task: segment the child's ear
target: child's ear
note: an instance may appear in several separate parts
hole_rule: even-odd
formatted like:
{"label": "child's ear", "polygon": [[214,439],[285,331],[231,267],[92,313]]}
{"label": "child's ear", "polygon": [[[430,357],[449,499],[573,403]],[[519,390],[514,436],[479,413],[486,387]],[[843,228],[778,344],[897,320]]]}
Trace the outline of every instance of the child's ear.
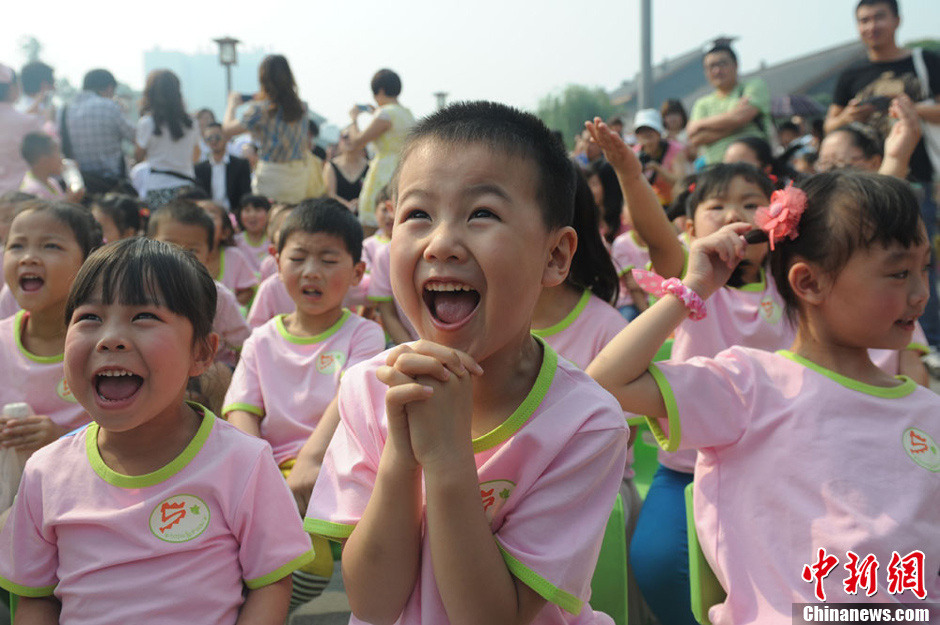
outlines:
{"label": "child's ear", "polygon": [[685,220],[684,227],[686,233],[690,236],[695,236],[694,227],[694,217],[692,218],[688,218]]}
{"label": "child's ear", "polygon": [[542,285],[548,287],[556,286],[564,282],[567,277],[573,257],[577,248],[577,235],[573,227],[567,226],[556,231],[553,235],[553,243],[549,253],[548,262],[543,273]]}
{"label": "child's ear", "polygon": [[365,271],[365,265],[364,261],[360,261],[353,266],[354,273],[353,278],[350,286],[357,286],[361,281],[364,275]]}
{"label": "child's ear", "polygon": [[788,272],[788,281],[792,290],[798,299],[812,305],[818,305],[825,300],[829,285],[829,278],[816,265],[803,261],[798,261],[791,266]]}
{"label": "child's ear", "polygon": [[193,361],[189,373],[189,377],[196,377],[204,373],[213,362],[216,353],[218,349],[220,339],[218,333],[212,332],[202,341],[197,341],[193,348]]}

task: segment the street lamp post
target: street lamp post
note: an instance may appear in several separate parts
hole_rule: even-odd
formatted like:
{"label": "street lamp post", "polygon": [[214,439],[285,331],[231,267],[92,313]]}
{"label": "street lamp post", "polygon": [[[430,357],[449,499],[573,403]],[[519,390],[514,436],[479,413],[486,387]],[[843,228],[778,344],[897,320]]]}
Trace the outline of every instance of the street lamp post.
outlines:
{"label": "street lamp post", "polygon": [[447,92],[436,92],[433,94],[435,97],[437,102],[437,106],[438,110],[443,109],[446,105],[446,101],[448,94]]}
{"label": "street lamp post", "polygon": [[236,47],[240,40],[229,37],[224,37],[213,40],[219,45],[219,61],[226,69],[226,99],[232,90],[231,67],[237,64],[237,52]]}

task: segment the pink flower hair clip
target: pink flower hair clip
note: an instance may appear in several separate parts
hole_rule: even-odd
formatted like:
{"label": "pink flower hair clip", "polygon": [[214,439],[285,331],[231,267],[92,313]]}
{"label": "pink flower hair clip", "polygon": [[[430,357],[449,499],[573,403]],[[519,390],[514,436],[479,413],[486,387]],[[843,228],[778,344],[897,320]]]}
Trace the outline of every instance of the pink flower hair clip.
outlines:
{"label": "pink flower hair clip", "polygon": [[787,238],[794,239],[798,236],[798,225],[806,206],[807,199],[805,194],[801,189],[794,187],[791,181],[786,188],[776,191],[772,194],[770,206],[758,208],[755,217],[755,224],[767,234],[771,250],[775,248],[775,243]]}

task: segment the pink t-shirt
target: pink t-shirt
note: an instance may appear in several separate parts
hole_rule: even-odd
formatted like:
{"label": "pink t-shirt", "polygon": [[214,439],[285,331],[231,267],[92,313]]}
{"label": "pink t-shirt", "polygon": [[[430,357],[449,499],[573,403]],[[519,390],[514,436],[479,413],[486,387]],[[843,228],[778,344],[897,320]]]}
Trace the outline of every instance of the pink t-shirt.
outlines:
{"label": "pink t-shirt", "polygon": [[[940,510],[940,421],[940,397],[905,377],[901,386],[886,388],[859,383],[785,351],[775,353],[735,346],[712,359],[698,357],[686,363],[657,363],[650,368],[667,404],[669,429],[681,449],[699,449],[695,472],[694,515],[702,549],[729,597],[709,612],[714,625],[790,625],[792,603],[816,603],[814,583],[802,580],[803,566],[816,564],[819,548],[839,561],[823,585],[827,602],[917,602],[910,589],[894,596],[887,591],[892,550],[903,557],[916,550],[925,553],[924,580],[927,597],[940,597],[940,532],[936,531]],[[849,550],[862,559],[872,553],[880,564],[875,596],[846,594],[843,586]],[[660,439],[665,420],[649,423]]]}
{"label": "pink t-shirt", "polygon": [[275,270],[275,274],[263,279],[253,300],[247,319],[249,326],[254,329],[259,327],[277,315],[288,314],[294,311],[296,307],[279,276]]}
{"label": "pink t-shirt", "polygon": [[246,342],[224,401],[223,415],[234,410],[242,410],[261,417],[260,425],[261,437],[271,445],[277,465],[296,456],[315,428],[326,408],[336,395],[340,379],[349,366],[370,358],[384,349],[384,335],[378,324],[354,315],[346,310],[333,327],[314,337],[299,337],[289,334],[284,325],[284,316],[278,316],[255,330]]}
{"label": "pink t-shirt", "polygon": [[[5,319],[12,316],[21,309],[20,307],[8,286],[4,283],[0,289],[0,319]],[[2,269],[2,263],[0,263],[0,269]]]}
{"label": "pink t-shirt", "polygon": [[251,263],[237,247],[223,247],[220,252],[220,262],[219,275],[216,279],[234,292],[244,289],[257,287],[259,280]]}
{"label": "pink t-shirt", "polygon": [[927,339],[923,330],[919,322],[915,322],[915,328],[912,337],[911,343],[903,350],[873,349],[868,350],[869,356],[874,364],[887,373],[891,375],[896,375],[900,374],[900,355],[902,351],[911,350],[922,354],[926,354],[930,352]]}
{"label": "pink t-shirt", "polygon": [[246,237],[245,233],[240,233],[235,236],[236,246],[237,248],[251,264],[252,268],[256,273],[260,271],[261,265],[264,259],[270,256],[269,248],[271,244],[265,236],[256,246],[249,242]]}
{"label": "pink t-shirt", "polygon": [[101,458],[97,445],[97,423],[37,451],[28,463],[10,518],[0,535],[0,586],[23,596],[55,596],[62,604],[59,623],[99,625],[152,622],[234,624],[243,602],[243,584],[254,589],[273,583],[314,558],[309,537],[303,532],[296,505],[264,442],[245,435],[206,410],[197,434],[182,453],[164,468],[144,476],[125,476],[112,471]]}
{"label": "pink t-shirt", "polygon": [[[789,323],[785,314],[783,301],[770,274],[761,269],[762,281],[738,288],[726,287],[720,289],[707,300],[707,316],[699,321],[685,320],[676,330],[670,360],[674,362],[684,362],[695,356],[713,357],[727,348],[738,345],[770,351],[790,348],[795,337],[795,328]],[[659,453],[659,460],[662,465],[677,471],[692,473],[695,466],[696,453],[691,450],[677,453]]]}
{"label": "pink t-shirt", "polygon": [[[618,276],[622,276],[634,268],[646,268],[650,260],[648,247],[638,243],[635,237],[635,231],[631,230],[620,235],[614,239],[611,250],[611,255],[617,269]],[[618,308],[634,304],[631,293],[621,283],[619,299],[616,304]]]}
{"label": "pink t-shirt", "polygon": [[413,326],[400,307],[392,291],[390,277],[390,246],[386,245],[378,248],[373,259],[373,264],[370,276],[368,299],[373,302],[392,301],[400,321],[413,340],[420,338]]}
{"label": "pink t-shirt", "polygon": [[[562,356],[583,370],[590,364],[601,350],[628,324],[616,309],[592,294],[589,290],[585,290],[577,305],[563,320],[551,327],[532,330],[532,334],[542,338]],[[624,479],[631,479],[635,474],[632,468],[633,452],[632,446],[628,451],[628,455],[624,471]]]}
{"label": "pink t-shirt", "polygon": [[27,171],[23,178],[19,189],[21,192],[30,194],[42,199],[53,200],[65,199],[65,193],[58,182],[53,178],[49,178],[44,182],[34,176],[33,171]]}
{"label": "pink t-shirt", "polygon": [[237,354],[245,341],[251,333],[251,329],[242,315],[240,306],[233,292],[216,280],[217,296],[217,304],[216,313],[213,323],[213,330],[220,335],[220,343],[215,360],[234,367],[238,360]]}
{"label": "pink t-shirt", "polygon": [[270,254],[265,258],[263,259],[260,266],[259,275],[260,279],[264,280],[273,275],[278,274],[278,269],[277,260],[274,255]]}
{"label": "pink t-shirt", "polygon": [[383,247],[387,247],[391,239],[380,232],[378,232],[364,239],[362,246],[362,260],[366,263],[366,272],[371,272],[375,257],[378,250]]}
{"label": "pink t-shirt", "polygon": [[7,403],[26,402],[36,415],[47,415],[56,425],[72,430],[88,423],[90,418],[71,392],[65,379],[63,366],[64,354],[45,357],[29,353],[22,344],[22,335],[28,314],[25,310],[0,321],[0,408]]}
{"label": "pink t-shirt", "polygon": [[[618,404],[589,377],[545,345],[542,367],[528,397],[501,426],[473,441],[483,507],[499,549],[513,574],[549,601],[532,622],[538,624],[585,623],[612,623],[609,616],[593,611],[588,604],[591,580],[607,519],[621,480],[627,445],[626,424]],[[387,432],[384,397],[387,387],[376,379],[375,372],[388,355],[384,353],[348,371],[341,386],[339,404],[342,420],[328,449],[305,519],[306,530],[337,541],[349,537],[362,515],[371,496]],[[428,534],[423,532],[418,584],[397,623],[444,623],[448,620],[436,586]],[[361,623],[353,616],[350,623]]]}

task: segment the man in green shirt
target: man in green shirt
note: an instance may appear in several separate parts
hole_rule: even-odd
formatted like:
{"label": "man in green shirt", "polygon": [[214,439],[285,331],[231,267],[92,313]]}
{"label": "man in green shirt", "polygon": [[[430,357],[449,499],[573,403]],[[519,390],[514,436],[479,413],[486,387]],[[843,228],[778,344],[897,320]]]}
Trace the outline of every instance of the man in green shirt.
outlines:
{"label": "man in green shirt", "polygon": [[716,44],[704,55],[703,64],[707,78],[716,91],[698,99],[693,106],[687,130],[690,142],[701,151],[707,165],[721,162],[726,148],[736,139],[746,136],[756,136],[768,141],[764,126],[769,123],[770,95],[766,83],[758,78],[742,83],[738,83],[738,71],[737,58],[733,50],[726,44]]}

